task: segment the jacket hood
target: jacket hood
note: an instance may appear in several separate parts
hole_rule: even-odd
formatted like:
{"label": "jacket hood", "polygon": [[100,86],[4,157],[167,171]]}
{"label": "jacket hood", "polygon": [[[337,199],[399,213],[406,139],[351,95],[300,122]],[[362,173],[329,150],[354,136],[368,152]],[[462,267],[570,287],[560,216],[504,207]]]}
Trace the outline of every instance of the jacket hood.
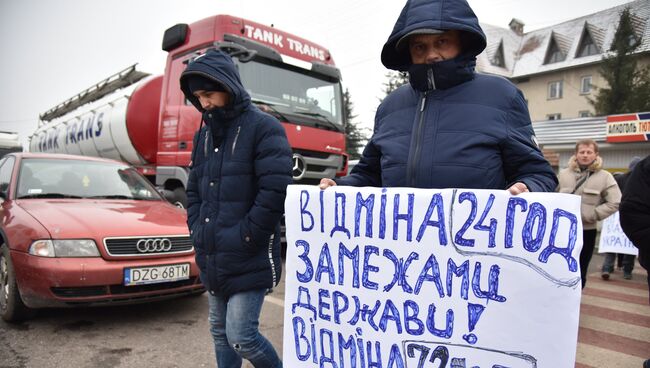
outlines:
{"label": "jacket hood", "polygon": [[193,75],[198,75],[216,82],[224,86],[231,97],[229,105],[221,109],[232,112],[241,113],[250,103],[250,97],[243,86],[236,66],[229,55],[215,49],[210,49],[204,54],[198,57],[192,61],[181,75],[180,80],[180,86],[186,98],[201,112],[205,112],[198,99],[190,91],[188,83],[188,76]]}
{"label": "jacket hood", "polygon": [[[587,168],[588,171],[595,172],[601,169],[602,167],[602,158],[599,156],[597,156],[593,163]],[[568,166],[572,171],[580,173],[579,172],[581,171],[575,155],[574,155],[569,159]]]}
{"label": "jacket hood", "polygon": [[455,30],[464,31],[461,35],[462,48],[462,54],[475,57],[486,48],[486,38],[473,11],[466,0],[408,0],[401,12],[389,37],[382,50],[381,59],[384,66],[392,70],[406,71],[412,63],[408,49],[396,50],[396,44],[403,36],[417,29],[426,28],[441,30]]}

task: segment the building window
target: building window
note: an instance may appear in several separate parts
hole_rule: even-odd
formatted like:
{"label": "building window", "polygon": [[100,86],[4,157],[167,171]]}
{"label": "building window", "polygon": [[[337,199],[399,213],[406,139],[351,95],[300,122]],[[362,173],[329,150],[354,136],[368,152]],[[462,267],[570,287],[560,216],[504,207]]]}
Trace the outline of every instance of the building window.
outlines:
{"label": "building window", "polygon": [[548,85],[548,99],[558,99],[562,98],[562,81],[553,81],[555,82],[550,82]]}
{"label": "building window", "polygon": [[504,56],[503,43],[500,43],[499,47],[498,48],[491,61],[492,65],[499,67],[505,68],[505,60]]}
{"label": "building window", "polygon": [[590,94],[592,89],[592,77],[590,76],[582,76],[581,81],[580,94]]}
{"label": "building window", "polygon": [[579,116],[580,118],[584,118],[591,117],[592,115],[590,111],[586,110],[582,111],[579,111]]}
{"label": "building window", "polygon": [[561,118],[561,113],[554,113],[552,114],[548,114],[547,116],[547,120],[560,120]]}
{"label": "building window", "polygon": [[549,64],[564,61],[566,57],[558,45],[555,39],[553,38],[552,37],[547,53],[544,64]]}
{"label": "building window", "polygon": [[584,57],[599,54],[599,50],[588,31],[585,29],[583,32],[581,40],[578,49],[577,57]]}

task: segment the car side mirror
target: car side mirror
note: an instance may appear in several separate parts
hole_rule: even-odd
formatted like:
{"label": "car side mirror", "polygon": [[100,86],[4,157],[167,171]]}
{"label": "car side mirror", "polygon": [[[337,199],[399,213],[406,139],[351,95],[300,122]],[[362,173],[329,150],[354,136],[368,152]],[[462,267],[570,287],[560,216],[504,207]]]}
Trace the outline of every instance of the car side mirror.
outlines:
{"label": "car side mirror", "polygon": [[173,203],[174,199],[175,199],[174,192],[166,189],[159,189],[158,191],[162,196],[164,199],[171,203]]}

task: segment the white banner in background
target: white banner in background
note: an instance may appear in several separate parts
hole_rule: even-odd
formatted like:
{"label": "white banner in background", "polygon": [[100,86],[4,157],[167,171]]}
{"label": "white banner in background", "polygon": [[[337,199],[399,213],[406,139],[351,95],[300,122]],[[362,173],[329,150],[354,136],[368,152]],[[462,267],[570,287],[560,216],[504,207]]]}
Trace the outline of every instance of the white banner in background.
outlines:
{"label": "white banner in background", "polygon": [[602,224],[598,249],[598,253],[614,253],[629,254],[638,256],[638,249],[634,245],[627,237],[624,233],[620,225],[620,220],[619,213],[618,211],[605,219]]}
{"label": "white banner in background", "polygon": [[288,248],[287,252],[283,359],[285,367],[372,368],[507,367],[573,367],[575,363],[581,290],[579,256],[582,245],[582,226],[580,220],[580,197],[572,195],[553,193],[527,193],[515,197],[504,191],[448,189],[434,190],[403,188],[358,188],[338,186],[322,191],[316,186],[290,185],[285,204]]}

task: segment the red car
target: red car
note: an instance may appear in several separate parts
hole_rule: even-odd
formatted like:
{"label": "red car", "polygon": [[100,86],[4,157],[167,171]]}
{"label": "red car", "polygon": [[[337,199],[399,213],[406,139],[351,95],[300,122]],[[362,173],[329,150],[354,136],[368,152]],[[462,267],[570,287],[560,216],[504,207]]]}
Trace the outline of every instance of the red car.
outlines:
{"label": "red car", "polygon": [[204,289],[200,282],[192,245],[186,224],[186,212],[165,201],[152,185],[132,167],[117,161],[95,158],[55,154],[11,153],[0,159],[0,312],[4,321],[17,321],[30,317],[33,308],[138,303],[202,293]]}

